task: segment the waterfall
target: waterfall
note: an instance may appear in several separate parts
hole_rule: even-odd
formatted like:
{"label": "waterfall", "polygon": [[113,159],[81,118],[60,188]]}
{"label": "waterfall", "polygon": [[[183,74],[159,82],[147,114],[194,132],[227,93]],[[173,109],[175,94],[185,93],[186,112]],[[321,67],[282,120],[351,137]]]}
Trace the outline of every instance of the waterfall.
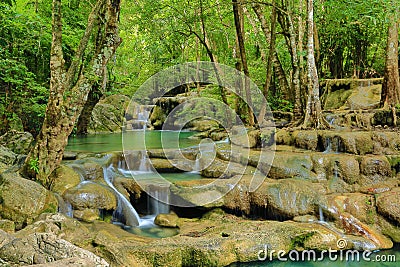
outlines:
{"label": "waterfall", "polygon": [[319,221],[321,222],[325,222],[323,214],[323,211],[320,205],[319,207]]}
{"label": "waterfall", "polygon": [[114,191],[117,196],[118,200],[118,206],[116,211],[114,217],[118,217],[122,215],[125,219],[125,224],[129,226],[138,226],[141,224],[141,220],[138,214],[131,204],[128,199],[117,190],[112,183],[112,181],[114,174],[114,170],[112,166],[108,167],[109,168],[103,167],[103,169],[104,179],[108,186]]}
{"label": "waterfall", "polygon": [[329,136],[326,140],[326,147],[324,152],[322,153],[330,153],[332,149],[331,146],[332,146],[330,137]]}
{"label": "waterfall", "polygon": [[201,152],[197,153],[195,161],[195,163],[191,172],[189,173],[199,174],[201,169],[200,164],[201,153],[199,153]]}
{"label": "waterfall", "polygon": [[117,167],[119,172],[125,176],[130,175],[137,175],[149,173],[152,173],[152,170],[149,158],[146,150],[142,150],[144,151],[134,151],[126,152],[124,155],[124,159],[120,160],[118,163]]}
{"label": "waterfall", "polygon": [[169,201],[170,193],[170,189],[168,184],[162,184],[156,185],[158,184],[147,185],[148,199],[148,211],[151,215],[155,215],[155,216],[162,213],[167,215],[170,211]]}
{"label": "waterfall", "polygon": [[140,105],[142,106],[137,106],[135,110],[135,114],[131,114],[133,115],[133,119],[127,122],[127,129],[130,130],[146,130],[148,123],[149,116],[151,111],[154,106],[155,105]]}

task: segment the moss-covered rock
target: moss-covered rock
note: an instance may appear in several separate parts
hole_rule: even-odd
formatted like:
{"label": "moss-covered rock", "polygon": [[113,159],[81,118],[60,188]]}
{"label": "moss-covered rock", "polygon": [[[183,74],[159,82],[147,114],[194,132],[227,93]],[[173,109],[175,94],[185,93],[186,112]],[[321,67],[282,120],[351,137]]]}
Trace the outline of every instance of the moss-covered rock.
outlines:
{"label": "moss-covered rock", "polygon": [[308,130],[306,131],[295,131],[292,133],[293,139],[294,137],[295,146],[303,149],[315,151],[317,150],[318,142],[318,136],[317,131],[313,130]]}
{"label": "moss-covered rock", "polygon": [[99,209],[112,210],[116,208],[117,204],[117,199],[114,193],[111,189],[106,186],[98,184],[91,182],[84,182],[80,184],[65,191],[64,195],[64,199],[71,203],[72,207],[79,210],[92,209]]}
{"label": "moss-covered rock", "polygon": [[178,222],[179,218],[176,214],[172,213],[168,214],[158,214],[153,222],[157,225],[164,227],[170,227],[174,228],[178,226]]}
{"label": "moss-covered rock", "polygon": [[29,151],[33,143],[34,139],[32,135],[28,132],[20,132],[13,130],[8,132],[1,136],[0,137],[0,145],[2,145],[6,147],[16,154],[27,154]]}
{"label": "moss-covered rock", "polygon": [[52,191],[61,195],[68,189],[78,185],[81,181],[81,177],[80,176],[74,169],[70,167],[65,165],[61,165],[53,172],[52,177],[51,191]]}
{"label": "moss-covered rock", "polygon": [[391,190],[377,195],[376,200],[377,204],[378,212],[387,218],[388,218],[399,223],[400,223],[400,187],[399,189],[398,187]]}
{"label": "moss-covered rock", "polygon": [[0,175],[0,199],[2,200],[0,204],[0,214],[1,218],[10,220],[15,222],[16,228],[19,229],[25,225],[32,223],[34,219],[44,212],[57,212],[58,203],[53,193],[47,190],[39,184],[21,177],[18,173],[10,172],[5,172]]}

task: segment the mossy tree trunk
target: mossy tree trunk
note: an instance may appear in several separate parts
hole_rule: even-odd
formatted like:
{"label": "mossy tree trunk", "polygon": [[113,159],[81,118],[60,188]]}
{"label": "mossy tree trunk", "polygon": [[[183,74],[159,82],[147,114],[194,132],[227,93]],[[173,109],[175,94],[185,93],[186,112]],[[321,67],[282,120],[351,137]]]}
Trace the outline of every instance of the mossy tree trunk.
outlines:
{"label": "mossy tree trunk", "polygon": [[399,76],[398,53],[398,40],[399,42],[398,33],[398,21],[395,14],[390,17],[390,23],[388,28],[388,32],[386,54],[386,60],[385,69],[384,80],[382,88],[381,101],[381,105],[385,108],[395,108],[396,105],[400,103],[400,87]]}
{"label": "mossy tree trunk", "polygon": [[[116,49],[121,42],[118,32],[118,20],[120,8],[120,0],[97,0],[88,18],[87,26],[72,62],[67,70],[64,66],[64,58],[62,48],[62,9],[61,0],[53,0],[52,14],[52,40],[50,64],[51,75],[50,82],[50,92],[44,120],[41,130],[36,139],[36,143],[30,152],[20,172],[24,175],[37,181],[46,187],[51,186],[50,176],[60,163],[70,135],[86,101],[93,84],[103,80],[106,73],[106,65],[115,53]],[[93,56],[89,64],[83,65],[83,57],[88,55],[89,44],[91,37],[98,26],[102,25],[101,20],[106,20],[102,29],[104,33],[100,46],[92,52]]]}

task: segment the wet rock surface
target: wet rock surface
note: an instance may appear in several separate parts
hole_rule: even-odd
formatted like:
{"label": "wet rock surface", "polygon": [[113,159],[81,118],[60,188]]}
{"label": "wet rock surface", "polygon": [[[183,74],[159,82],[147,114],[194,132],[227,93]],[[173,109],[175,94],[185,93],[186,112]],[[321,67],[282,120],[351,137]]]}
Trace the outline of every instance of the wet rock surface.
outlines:
{"label": "wet rock surface", "polygon": [[72,207],[79,210],[92,209],[99,209],[112,210],[116,208],[117,204],[117,199],[113,191],[109,188],[103,185],[98,184],[91,182],[83,182],[78,185],[67,190],[64,194],[64,199],[71,203]]}

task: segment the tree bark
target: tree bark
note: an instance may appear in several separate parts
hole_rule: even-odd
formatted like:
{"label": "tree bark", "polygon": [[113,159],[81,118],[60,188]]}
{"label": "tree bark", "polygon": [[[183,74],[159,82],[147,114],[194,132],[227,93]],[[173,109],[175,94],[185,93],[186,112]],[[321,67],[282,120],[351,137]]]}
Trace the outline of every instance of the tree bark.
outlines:
{"label": "tree bark", "polygon": [[323,117],[322,112],[321,104],[319,96],[319,86],[318,75],[315,61],[314,50],[314,29],[313,31],[314,23],[313,0],[307,0],[307,8],[308,16],[307,23],[308,27],[307,32],[307,60],[308,82],[308,97],[305,116],[303,126],[305,128],[325,128],[327,123]]}
{"label": "tree bark", "polygon": [[384,80],[382,88],[381,101],[381,105],[385,108],[391,108],[395,106],[400,103],[400,87],[399,76],[398,53],[398,42],[399,38],[398,33],[398,22],[395,18],[395,14],[390,17],[390,23],[388,28],[388,32],[386,54],[386,60],[385,69]]}
{"label": "tree bark", "polygon": [[250,90],[250,84],[248,67],[247,62],[245,49],[244,42],[243,32],[241,23],[241,19],[239,9],[239,4],[237,0],[232,0],[234,17],[236,32],[238,43],[241,60],[243,71],[246,77],[244,82],[245,88],[246,101],[248,106],[248,113],[247,111],[248,118],[248,122],[247,120],[248,125],[253,126],[255,125],[253,110],[252,112],[253,107]]}
{"label": "tree bark", "polygon": [[[68,71],[64,69],[64,60],[62,50],[62,30],[61,7],[61,0],[53,0],[52,39],[50,66],[51,73],[50,84],[50,94],[44,120],[41,131],[37,137],[35,146],[33,147],[20,171],[24,175],[29,177],[39,182],[46,187],[50,187],[52,181],[49,177],[56,168],[60,165],[64,151],[68,141],[68,137],[72,131],[76,121],[86,101],[93,84],[98,80],[102,80],[106,74],[106,66],[108,62],[114,54],[121,41],[118,35],[118,20],[120,8],[120,0],[101,0],[97,1],[88,19],[88,23],[87,28],[81,40],[74,58]],[[83,56],[87,51],[88,45],[93,28],[98,22],[100,18],[99,13],[102,8],[106,10],[106,21],[104,29],[105,34],[105,38],[98,53],[94,53],[91,62],[83,67],[80,63]]]}
{"label": "tree bark", "polygon": [[[276,13],[275,0],[272,0],[271,22],[270,36],[269,38],[270,40],[270,44],[268,58],[266,68],[267,68],[266,75],[266,79],[263,88],[263,92],[264,98],[258,120],[259,123],[263,123],[266,112],[267,106],[266,99],[268,99],[268,93],[272,76],[272,71],[273,59],[275,52],[275,43],[276,35],[275,31],[276,25]],[[259,9],[259,13],[261,13],[260,11]]]}
{"label": "tree bark", "polygon": [[[294,102],[294,94],[290,92],[289,85],[286,76],[285,72],[279,59],[278,54],[275,47],[273,54],[273,58],[272,59],[274,68],[276,73],[283,98],[292,102]],[[255,13],[256,14],[261,26],[261,28],[263,32],[266,39],[267,43],[271,43],[271,34],[267,22],[259,4],[253,4],[252,8]],[[267,63],[266,61],[266,65],[268,65]],[[266,58],[265,55],[264,58]]]}

